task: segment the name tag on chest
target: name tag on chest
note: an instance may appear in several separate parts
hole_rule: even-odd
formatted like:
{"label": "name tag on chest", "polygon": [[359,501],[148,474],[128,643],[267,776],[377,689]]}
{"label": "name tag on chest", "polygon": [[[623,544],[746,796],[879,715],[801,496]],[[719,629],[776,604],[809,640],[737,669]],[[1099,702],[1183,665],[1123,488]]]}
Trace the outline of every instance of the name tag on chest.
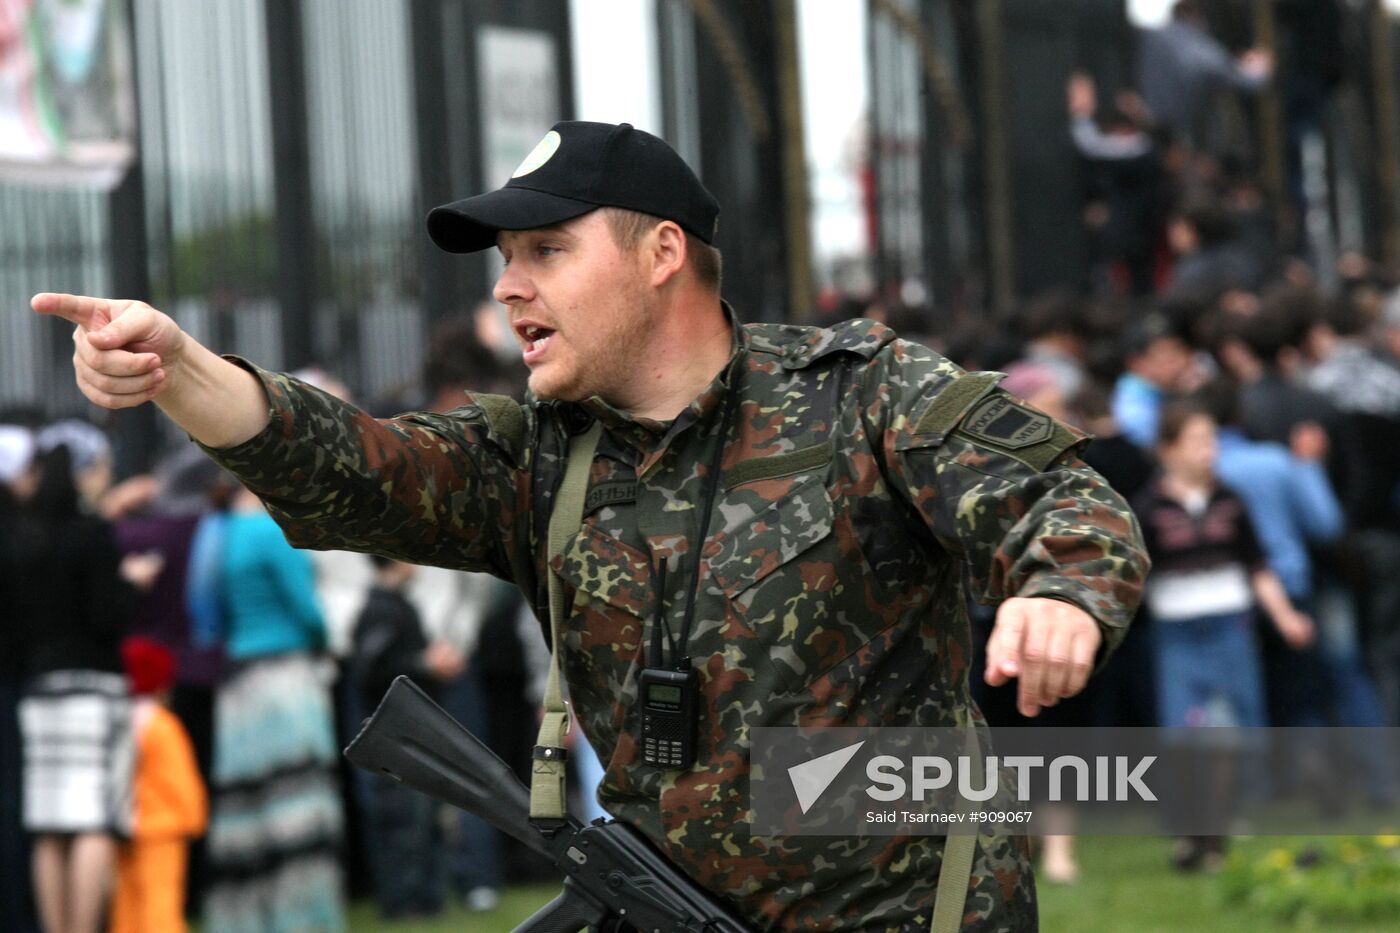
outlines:
{"label": "name tag on chest", "polygon": [[584,513],[587,515],[605,506],[616,506],[636,503],[638,484],[636,478],[604,481],[590,489],[585,499]]}

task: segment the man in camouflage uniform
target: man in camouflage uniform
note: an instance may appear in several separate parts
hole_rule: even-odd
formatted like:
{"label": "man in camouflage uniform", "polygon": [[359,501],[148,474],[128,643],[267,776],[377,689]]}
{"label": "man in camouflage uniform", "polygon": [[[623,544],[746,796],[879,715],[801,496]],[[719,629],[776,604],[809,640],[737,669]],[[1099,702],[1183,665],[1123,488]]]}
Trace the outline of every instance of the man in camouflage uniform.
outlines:
{"label": "man in camouflage uniform", "polygon": [[[756,726],[952,726],[981,720],[968,695],[970,644],[961,568],[981,601],[1001,603],[984,677],[997,684],[1017,675],[1025,713],[1080,691],[1092,666],[1123,636],[1148,567],[1132,512],[1076,454],[1084,437],[998,390],[996,374],[964,373],[944,358],[867,320],[820,329],[739,322],[719,296],[714,200],[664,142],[628,127],[566,122],[555,127],[505,188],[434,211],[429,232],[453,252],[498,246],[508,263],[494,293],[509,308],[532,377],[529,401],[469,394],[457,411],[377,420],[294,379],[214,356],[148,305],[45,294],[33,306],[74,322],[78,384],[97,403],[118,408],[152,399],[257,492],[297,546],[369,550],[405,560],[496,574],[517,583],[548,620],[548,574],[559,573],[573,606],[562,635],[562,665],[579,722],[607,770],[598,794],[608,811],[639,828],[695,880],[731,901],[755,930],[927,930],[943,851],[943,837],[760,837],[749,834],[749,729]],[[680,631],[712,468],[721,466],[699,561],[693,630],[683,650],[700,674],[699,761],[686,771],[643,763],[637,744],[637,676],[656,625]],[[964,914],[964,930],[1034,930],[1036,899],[1025,837],[980,836]],[[604,428],[591,468],[582,529],[552,561],[543,544],[571,439],[598,420]]]}

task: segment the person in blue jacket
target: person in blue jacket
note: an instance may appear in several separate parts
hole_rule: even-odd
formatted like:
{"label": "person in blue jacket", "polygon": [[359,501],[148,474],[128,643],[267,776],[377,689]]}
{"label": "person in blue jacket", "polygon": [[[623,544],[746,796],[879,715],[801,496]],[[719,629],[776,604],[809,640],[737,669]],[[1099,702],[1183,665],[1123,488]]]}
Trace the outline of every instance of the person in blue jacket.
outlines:
{"label": "person in blue jacket", "polygon": [[[326,638],[324,620],[315,595],[313,566],[309,554],[293,549],[256,497],[240,488],[229,513],[212,518],[196,535],[194,563],[198,570],[195,586],[202,590],[200,602],[217,606],[216,624],[231,671],[216,693],[212,807],[208,842],[211,882],[205,898],[204,929],[210,933],[250,929],[330,932],[344,930],[342,882],[338,856],[344,821],[335,768],[337,759],[328,665],[322,655]],[[207,611],[197,614],[206,630],[211,625]]]}

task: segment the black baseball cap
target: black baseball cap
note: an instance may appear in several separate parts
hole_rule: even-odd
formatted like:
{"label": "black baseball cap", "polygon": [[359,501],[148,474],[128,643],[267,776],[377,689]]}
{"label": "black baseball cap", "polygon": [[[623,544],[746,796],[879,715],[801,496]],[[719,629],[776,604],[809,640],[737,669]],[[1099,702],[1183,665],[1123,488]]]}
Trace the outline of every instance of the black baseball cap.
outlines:
{"label": "black baseball cap", "polygon": [[531,229],[558,224],[605,205],[624,208],[670,220],[707,243],[713,242],[719,209],[717,201],[675,151],[661,139],[627,124],[568,121],[556,123],[526,158],[503,188],[432,209],[427,219],[428,234],[441,249],[462,254],[494,247],[498,231]]}

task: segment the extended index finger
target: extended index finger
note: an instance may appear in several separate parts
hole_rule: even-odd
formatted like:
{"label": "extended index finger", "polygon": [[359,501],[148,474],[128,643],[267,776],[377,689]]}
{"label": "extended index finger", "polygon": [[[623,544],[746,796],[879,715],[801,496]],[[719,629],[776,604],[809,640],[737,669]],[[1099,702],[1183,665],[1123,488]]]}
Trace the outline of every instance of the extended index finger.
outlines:
{"label": "extended index finger", "polygon": [[[94,322],[94,318],[106,313],[107,303],[104,299],[60,293],[40,293],[31,298],[31,306],[36,312],[62,318],[76,325],[89,329]],[[104,318],[97,322],[98,326],[107,323]]]}

